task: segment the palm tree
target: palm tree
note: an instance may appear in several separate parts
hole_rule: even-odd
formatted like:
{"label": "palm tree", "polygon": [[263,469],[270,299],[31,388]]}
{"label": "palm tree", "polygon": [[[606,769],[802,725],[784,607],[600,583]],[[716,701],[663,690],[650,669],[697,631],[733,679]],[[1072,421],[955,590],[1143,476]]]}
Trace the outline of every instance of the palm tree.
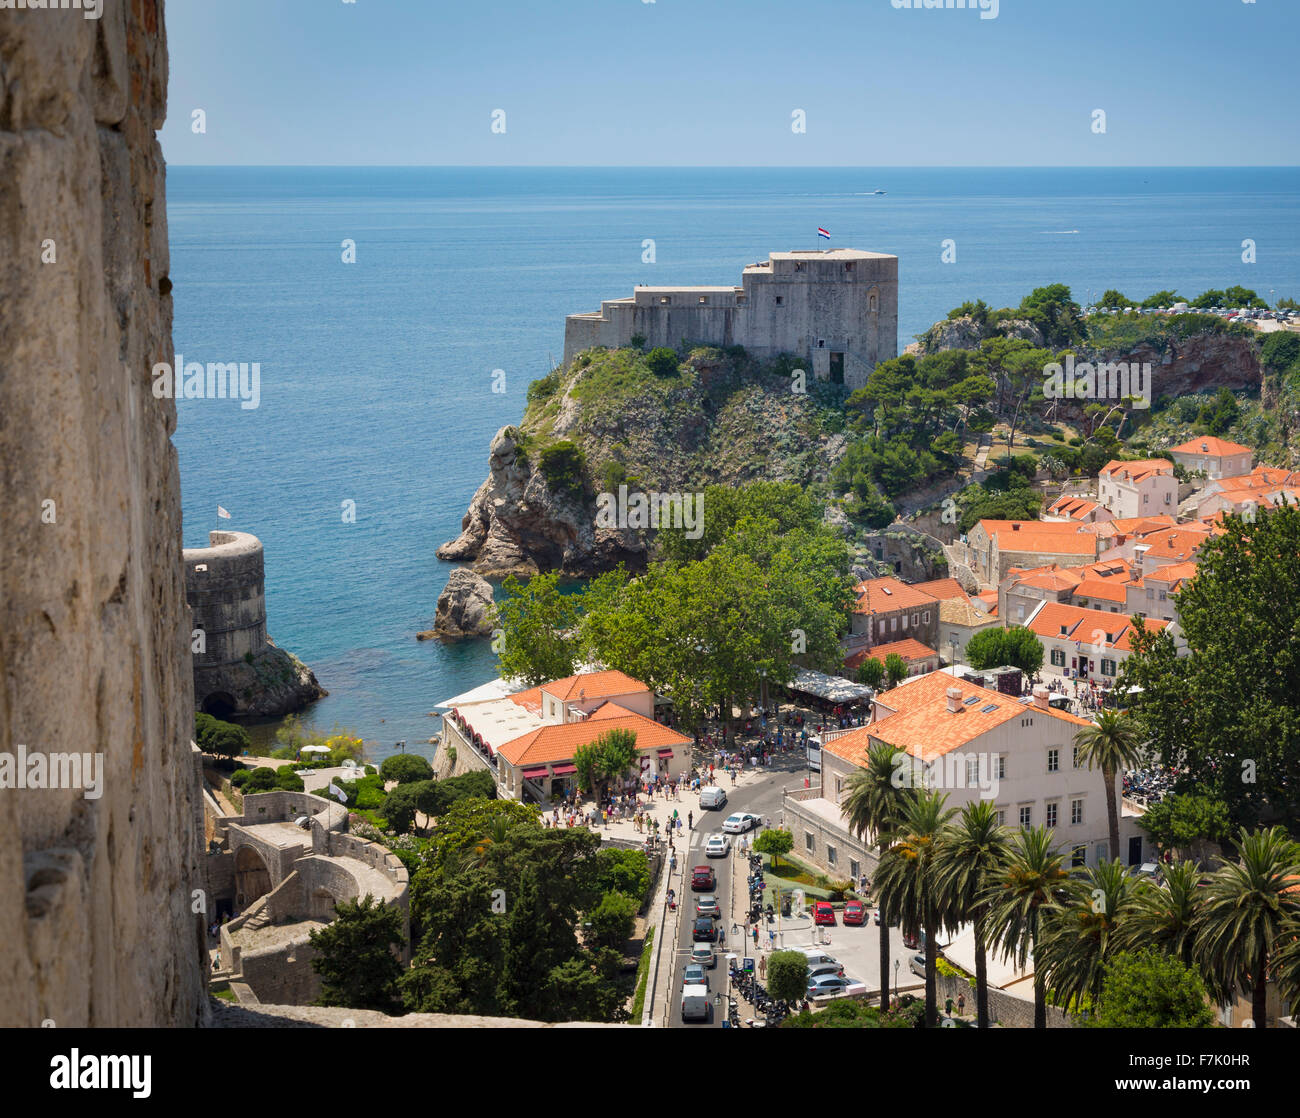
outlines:
{"label": "palm tree", "polygon": [[1115,786],[1117,771],[1134,767],[1140,755],[1141,749],[1136,721],[1129,715],[1107,710],[1100,713],[1095,723],[1078,731],[1072,742],[1078,751],[1078,761],[1091,769],[1100,768],[1104,777],[1109,824],[1110,857],[1120,857],[1118,811]]}
{"label": "palm tree", "polygon": [[[1062,868],[1062,855],[1053,849],[1053,832],[1042,826],[1022,829],[1012,837],[1009,855],[993,874],[981,900],[988,905],[987,925],[989,942],[999,942],[1003,959],[1013,958],[1018,969],[1025,969],[1039,937],[1042,910],[1061,903],[1069,874]],[[1034,1028],[1046,1029],[1046,986],[1039,968],[1034,969]]]}
{"label": "palm tree", "polygon": [[[878,858],[883,858],[902,803],[910,794],[909,782],[897,778],[908,770],[898,762],[906,760],[907,754],[902,750],[887,743],[879,742],[868,749],[865,765],[849,779],[847,793],[841,805],[847,820],[849,830],[865,842],[870,834],[877,842]],[[880,1012],[889,1012],[889,929],[893,916],[881,901],[880,906]]]}
{"label": "palm tree", "polygon": [[1193,949],[1195,918],[1205,890],[1199,887],[1205,876],[1193,862],[1184,861],[1164,867],[1162,883],[1142,882],[1134,889],[1126,916],[1116,935],[1116,948],[1123,951],[1136,951],[1146,947],[1154,947],[1177,957],[1186,965],[1195,969],[1196,965]]}
{"label": "palm tree", "polygon": [[1212,995],[1224,1002],[1235,994],[1250,992],[1255,1028],[1266,1028],[1266,996],[1269,967],[1275,951],[1285,950],[1300,914],[1300,845],[1291,840],[1282,827],[1248,833],[1243,827],[1237,844],[1238,862],[1226,863],[1210,876],[1205,900],[1197,920],[1194,950],[1203,972],[1208,976]]}
{"label": "palm tree", "polygon": [[919,788],[903,805],[893,842],[882,855],[877,872],[877,882],[882,906],[898,914],[903,930],[913,936],[925,936],[926,1025],[932,1028],[938,1025],[936,980],[937,938],[942,927],[950,925],[949,912],[944,907],[936,878],[937,848],[942,832],[957,809],[944,809],[947,795]]}
{"label": "palm tree", "polygon": [[1273,957],[1272,967],[1275,974],[1282,1000],[1292,1014],[1300,1015],[1300,921],[1291,921],[1284,928]]}
{"label": "palm tree", "polygon": [[987,950],[984,924],[989,906],[980,900],[991,874],[1005,859],[1009,849],[1007,832],[999,822],[997,811],[991,801],[980,800],[963,806],[958,820],[946,829],[940,839],[936,869],[936,880],[945,905],[959,922],[969,921],[974,923],[977,1028],[989,1028],[987,978]]}
{"label": "palm tree", "polygon": [[1078,1007],[1086,995],[1095,1003],[1100,1000],[1105,969],[1116,949],[1117,930],[1124,923],[1135,883],[1123,863],[1115,858],[1070,880],[1062,907],[1050,907],[1043,913],[1039,939],[1035,947],[1036,974],[1042,975],[1057,1004]]}

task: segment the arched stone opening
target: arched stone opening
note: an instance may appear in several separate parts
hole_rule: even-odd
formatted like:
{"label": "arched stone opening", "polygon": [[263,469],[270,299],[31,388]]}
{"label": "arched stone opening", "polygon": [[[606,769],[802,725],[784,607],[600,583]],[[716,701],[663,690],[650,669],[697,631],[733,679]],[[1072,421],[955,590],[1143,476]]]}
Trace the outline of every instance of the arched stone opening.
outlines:
{"label": "arched stone opening", "polygon": [[210,694],[203,699],[201,705],[202,712],[220,719],[225,719],[234,713],[237,705],[234,696],[226,692],[218,691]]}
{"label": "arched stone opening", "polygon": [[271,880],[269,870],[259,852],[252,845],[244,845],[236,852],[235,871],[235,905],[242,912],[258,899],[271,890]]}
{"label": "arched stone opening", "polygon": [[312,919],[328,922],[335,919],[336,899],[329,889],[322,887],[318,887],[312,893],[310,905]]}

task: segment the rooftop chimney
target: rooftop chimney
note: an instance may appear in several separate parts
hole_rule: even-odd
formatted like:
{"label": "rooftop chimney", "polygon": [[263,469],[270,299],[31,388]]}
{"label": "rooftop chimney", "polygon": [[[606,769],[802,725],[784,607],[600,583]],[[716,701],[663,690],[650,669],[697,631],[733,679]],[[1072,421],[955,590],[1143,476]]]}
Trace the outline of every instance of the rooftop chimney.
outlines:
{"label": "rooftop chimney", "polygon": [[1033,692],[1033,698],[1034,704],[1037,708],[1045,710],[1050,709],[1049,696],[1049,691],[1047,687],[1040,685],[1034,687]]}
{"label": "rooftop chimney", "polygon": [[946,690],[947,706],[948,711],[954,713],[960,712],[962,708],[962,690],[958,687],[951,687]]}

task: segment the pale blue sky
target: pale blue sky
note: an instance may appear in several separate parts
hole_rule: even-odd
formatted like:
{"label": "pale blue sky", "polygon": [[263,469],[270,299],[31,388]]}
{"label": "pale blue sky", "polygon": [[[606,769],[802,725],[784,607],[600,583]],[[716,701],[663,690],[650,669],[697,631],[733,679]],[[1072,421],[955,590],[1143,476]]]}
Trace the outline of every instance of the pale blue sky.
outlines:
{"label": "pale blue sky", "polygon": [[[997,19],[966,10],[896,10],[888,0],[359,0],[168,0],[165,11],[170,50],[169,120],[161,136],[167,161],[178,164],[815,166],[1290,165],[1300,163],[1296,45],[1300,40],[1300,0],[999,0]],[[1105,135],[1090,130],[1095,108],[1107,112]],[[806,134],[790,130],[795,108],[807,113]],[[191,131],[195,108],[206,111],[206,134]],[[490,131],[495,109],[505,110],[506,134]]]}

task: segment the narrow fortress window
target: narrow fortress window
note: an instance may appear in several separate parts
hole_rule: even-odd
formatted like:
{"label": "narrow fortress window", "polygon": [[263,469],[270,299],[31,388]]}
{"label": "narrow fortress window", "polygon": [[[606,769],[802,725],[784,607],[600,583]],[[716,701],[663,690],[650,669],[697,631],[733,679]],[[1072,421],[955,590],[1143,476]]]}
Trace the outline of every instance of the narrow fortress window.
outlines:
{"label": "narrow fortress window", "polygon": [[736,297],[736,305],[744,305],[747,301],[747,296],[739,293]]}
{"label": "narrow fortress window", "polygon": [[805,269],[805,262],[795,262],[795,272],[803,272]]}
{"label": "narrow fortress window", "polygon": [[877,295],[873,293],[869,297],[869,312],[877,312]]}
{"label": "narrow fortress window", "polygon": [[659,299],[660,305],[670,305],[671,301],[671,297],[664,296]]}
{"label": "narrow fortress window", "polygon": [[844,267],[845,272],[852,272],[854,269],[854,262],[847,262]]}
{"label": "narrow fortress window", "polygon": [[207,564],[196,564],[193,570],[197,573],[202,572],[207,572],[208,568]]}
{"label": "narrow fortress window", "polygon": [[705,305],[709,302],[707,296],[700,296],[698,300],[700,305]]}
{"label": "narrow fortress window", "polygon": [[783,296],[775,296],[775,306],[783,306]]}

